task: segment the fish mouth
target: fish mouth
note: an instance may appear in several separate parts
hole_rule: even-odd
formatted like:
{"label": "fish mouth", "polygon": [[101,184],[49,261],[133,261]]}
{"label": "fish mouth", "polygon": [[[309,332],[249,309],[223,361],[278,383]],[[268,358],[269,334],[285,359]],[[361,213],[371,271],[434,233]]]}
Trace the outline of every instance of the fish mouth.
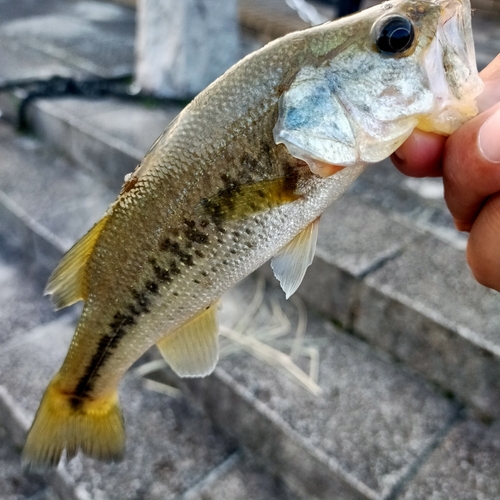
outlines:
{"label": "fish mouth", "polygon": [[469,0],[451,0],[442,4],[435,36],[426,53],[424,63],[430,86],[436,100],[435,111],[430,115],[420,120],[418,127],[423,130],[449,135],[478,112],[475,99],[483,91],[483,84],[478,75],[472,34],[470,8]]}

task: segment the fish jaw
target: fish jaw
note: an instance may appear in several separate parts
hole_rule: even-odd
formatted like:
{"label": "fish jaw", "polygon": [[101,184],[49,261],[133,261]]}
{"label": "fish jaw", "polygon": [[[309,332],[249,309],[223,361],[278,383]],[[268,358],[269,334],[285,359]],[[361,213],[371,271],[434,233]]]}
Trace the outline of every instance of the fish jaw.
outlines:
{"label": "fish jaw", "polygon": [[[351,31],[359,35],[352,42],[339,35],[343,42],[332,53],[332,58],[321,65],[311,65],[301,68],[288,90],[280,97],[278,121],[274,129],[275,142],[284,144],[291,155],[306,162],[313,173],[323,176],[327,171],[321,166],[325,164],[347,167],[381,161],[394,152],[416,128],[448,135],[478,112],[474,100],[483,88],[477,73],[470,22],[470,6],[467,0],[402,0],[385,3],[349,18],[352,22]],[[388,55],[378,50],[375,42],[381,26],[394,15],[409,20],[414,28],[415,35],[413,45],[403,54]],[[347,29],[343,23],[330,23],[323,30],[340,31]]]}
{"label": "fish jaw", "polygon": [[419,129],[444,135],[450,135],[464,123],[477,114],[476,98],[483,91],[483,84],[478,75],[471,26],[471,13],[469,0],[451,0],[442,6],[435,37],[427,51],[424,62],[428,77],[430,88],[435,97],[435,107],[433,113],[421,118],[418,125]]}

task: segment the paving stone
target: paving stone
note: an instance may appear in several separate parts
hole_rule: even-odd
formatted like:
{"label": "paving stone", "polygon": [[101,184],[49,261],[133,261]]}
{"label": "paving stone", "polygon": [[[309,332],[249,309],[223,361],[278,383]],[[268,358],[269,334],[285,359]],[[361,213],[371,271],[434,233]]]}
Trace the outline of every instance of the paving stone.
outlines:
{"label": "paving stone", "polygon": [[[34,2],[27,0],[17,0],[24,5],[24,15],[0,24],[0,37],[16,40],[21,44],[63,62],[66,66],[86,71],[98,76],[107,77],[133,74],[134,15],[132,11],[114,5],[88,1],[76,2],[72,5],[49,1],[45,9],[41,7],[30,9]],[[0,3],[0,17],[3,7],[10,11],[10,7],[5,7],[9,3]]]}
{"label": "paving stone", "polygon": [[465,249],[467,236],[463,233],[456,230],[451,216],[444,201],[442,178],[424,178],[418,179],[405,176],[395,169],[390,161],[386,160],[378,164],[370,165],[351,188],[351,193],[368,205],[375,207],[383,213],[402,224],[430,233],[459,249]]}
{"label": "paving stone", "polygon": [[454,428],[446,437],[441,445],[437,448],[399,498],[403,500],[467,500],[498,500],[500,496],[500,435],[498,424],[488,426],[472,420],[467,420]]}
{"label": "paving stone", "polygon": [[[437,440],[455,416],[456,410],[453,404],[432,392],[419,378],[410,375],[382,355],[376,354],[364,343],[342,333],[331,325],[310,314],[301,352],[305,354],[312,349],[319,355],[319,384],[323,392],[321,396],[315,396],[274,366],[241,352],[225,357],[223,345],[221,352],[223,357],[213,377],[184,381],[196,400],[201,402],[218,425],[264,459],[271,470],[280,475],[288,485],[308,498],[385,498],[405,477],[420,455]],[[290,352],[297,324],[297,311],[291,303],[284,303],[282,291],[270,287],[266,292],[265,302],[254,317],[248,318],[248,333],[258,338],[276,327],[276,303],[291,323],[290,332],[270,343],[285,352]],[[242,304],[250,304],[255,293],[255,286],[249,278],[230,292],[223,302],[221,324],[230,325],[240,319]],[[305,355],[296,361],[303,370],[308,370],[308,361]]]}
{"label": "paving stone", "polygon": [[[0,31],[0,86],[9,82],[21,80],[45,80],[57,75],[64,77],[74,77],[81,78],[89,76],[88,71],[77,70],[61,61],[42,53],[36,49],[24,46],[19,40],[2,37]],[[18,63],[23,60],[23,64]]]}
{"label": "paving stone", "polygon": [[299,497],[290,492],[279,480],[270,476],[264,468],[249,457],[242,458],[241,453],[236,452],[191,490],[182,496],[182,500],[267,500],[271,498],[278,500],[299,500]]}
{"label": "paving stone", "polygon": [[8,0],[1,0],[0,5],[2,14],[0,18],[0,26],[9,22],[27,17],[46,14],[48,12],[52,12],[64,8],[65,0],[20,0],[16,2],[12,2]]}
{"label": "paving stone", "polygon": [[103,214],[110,202],[114,200],[115,194],[84,172],[74,168],[74,164],[61,157],[56,156],[39,142],[27,136],[17,135],[5,125],[0,125],[0,148],[2,155],[0,190],[0,215],[5,223],[0,228],[0,234],[5,244],[20,250],[34,261],[42,261],[45,267],[51,269],[59,260],[62,251],[66,250]]}
{"label": "paving stone", "polygon": [[40,100],[29,108],[30,122],[44,140],[54,145],[68,154],[87,170],[103,179],[115,192],[119,192],[125,175],[134,169],[156,139],[182,108],[175,105],[166,107],[146,108],[142,103],[128,103],[113,99],[60,98],[62,99]]}
{"label": "paving stone", "polygon": [[364,203],[348,192],[325,212],[321,219],[316,255],[297,293],[309,306],[338,321],[347,327],[351,327],[351,317],[357,302],[358,290],[362,277],[371,272],[402,251],[420,236],[419,233],[389,218],[379,210]]}
{"label": "paving stone", "polygon": [[41,500],[49,500],[46,483],[39,477],[35,475],[26,475],[22,470],[20,462],[20,455],[19,450],[14,447],[9,437],[8,431],[0,424],[0,495],[3,500],[22,500],[30,498]]}
{"label": "paving stone", "polygon": [[360,295],[357,316],[354,321],[354,329],[372,343],[381,347],[474,406],[491,415],[500,415],[500,333],[500,305],[497,292],[482,287],[473,280],[466,266],[464,253],[433,237],[427,237],[407,248],[405,252],[368,276]]}
{"label": "paving stone", "polygon": [[15,265],[0,258],[0,302],[2,306],[0,310],[0,345],[2,350],[10,343],[19,341],[26,332],[41,324],[54,320],[56,316],[47,297],[43,297],[42,287],[34,286],[33,279],[17,269]]}
{"label": "paving stone", "polygon": [[[481,70],[500,53],[500,37],[498,37],[498,30],[499,18],[489,17],[485,15],[473,15],[472,23],[478,68]],[[477,10],[473,14],[479,14]]]}

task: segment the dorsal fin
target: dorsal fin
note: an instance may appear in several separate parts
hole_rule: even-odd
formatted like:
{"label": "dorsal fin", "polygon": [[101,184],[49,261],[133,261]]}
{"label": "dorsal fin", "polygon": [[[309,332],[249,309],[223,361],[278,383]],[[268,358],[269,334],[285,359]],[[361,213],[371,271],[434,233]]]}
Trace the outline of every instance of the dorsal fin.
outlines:
{"label": "dorsal fin", "polygon": [[66,253],[50,277],[44,294],[51,295],[55,308],[60,309],[87,298],[87,291],[86,269],[88,261],[92,254],[95,245],[101,233],[107,222],[109,216],[105,215],[102,219]]}
{"label": "dorsal fin", "polygon": [[213,371],[218,360],[218,339],[219,329],[217,319],[217,304],[213,304],[173,332],[169,332],[164,338],[157,342],[157,346],[165,360],[180,377],[202,377],[208,375]]}
{"label": "dorsal fin", "polygon": [[302,281],[308,266],[312,263],[315,252],[318,233],[319,218],[310,224],[283,247],[277,255],[273,257],[271,264],[275,277],[278,279],[287,299],[296,291]]}

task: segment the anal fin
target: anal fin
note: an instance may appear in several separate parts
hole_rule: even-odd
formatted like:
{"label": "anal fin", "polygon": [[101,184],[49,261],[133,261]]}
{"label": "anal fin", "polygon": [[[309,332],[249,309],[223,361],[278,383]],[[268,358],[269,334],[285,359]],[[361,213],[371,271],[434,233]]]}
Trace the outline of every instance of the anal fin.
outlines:
{"label": "anal fin", "polygon": [[297,289],[302,281],[308,266],[312,263],[315,252],[318,234],[319,218],[310,224],[281,249],[279,253],[272,258],[271,265],[273,271],[288,299]]}
{"label": "anal fin", "polygon": [[164,358],[174,371],[181,377],[203,377],[212,373],[218,360],[219,353],[218,344],[218,337],[219,329],[217,319],[217,304],[214,304],[174,331],[170,333],[156,344]]}

